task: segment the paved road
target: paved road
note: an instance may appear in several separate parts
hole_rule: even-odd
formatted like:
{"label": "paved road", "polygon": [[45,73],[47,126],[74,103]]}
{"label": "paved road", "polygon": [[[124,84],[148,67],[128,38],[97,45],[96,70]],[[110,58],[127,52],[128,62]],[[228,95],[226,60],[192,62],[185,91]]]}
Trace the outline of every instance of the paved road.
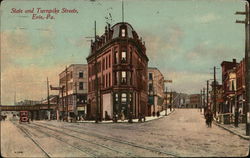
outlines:
{"label": "paved road", "polygon": [[[17,123],[13,124],[7,121],[1,123],[2,128],[1,137],[2,138],[1,145],[3,156],[8,153],[8,156],[30,156],[35,153],[41,157],[79,157],[102,156],[141,157],[146,156],[151,157],[192,156],[205,157],[214,156],[246,156],[248,150],[249,142],[238,137],[216,126],[209,128],[205,127],[205,122],[202,115],[195,109],[176,109],[176,111],[167,117],[144,123],[138,123],[130,124],[126,123],[112,124],[77,123],[69,123],[53,121],[37,121],[30,124],[24,124],[20,125]],[[22,143],[24,147],[18,150],[18,144],[13,141],[13,137]],[[5,136],[10,133],[17,133],[11,137]],[[26,150],[27,146],[32,150]],[[18,132],[12,131],[18,129]]]}

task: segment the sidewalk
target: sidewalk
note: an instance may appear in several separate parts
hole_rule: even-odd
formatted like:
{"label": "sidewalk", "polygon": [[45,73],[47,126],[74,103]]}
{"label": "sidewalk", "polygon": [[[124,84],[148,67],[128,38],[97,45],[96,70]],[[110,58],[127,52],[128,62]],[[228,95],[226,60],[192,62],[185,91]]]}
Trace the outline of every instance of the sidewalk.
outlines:
{"label": "sidewalk", "polygon": [[[221,124],[217,122],[214,120],[213,122],[214,124],[235,135],[237,135],[242,138],[248,140],[250,140],[250,136],[246,136],[246,127],[245,123],[239,123],[238,127],[234,127],[234,124]],[[204,111],[202,111],[201,114],[202,115],[204,116]]]}
{"label": "sidewalk", "polygon": [[[166,117],[165,115],[166,111],[165,109],[164,111],[160,112],[160,116],[159,117],[155,116],[154,117],[152,116],[148,116],[146,117],[146,121],[144,122],[150,122],[148,121],[156,120],[161,118]],[[83,121],[77,121],[77,123],[95,123],[95,120],[85,120]],[[172,109],[172,111],[170,111],[170,109],[167,109],[167,116],[173,113],[175,110],[176,109]],[[105,123],[103,124],[108,123],[114,123],[112,120],[106,121],[103,120],[102,122],[97,122],[100,123]],[[128,123],[128,120],[123,120],[125,121],[118,120],[117,123]],[[139,123],[138,120],[139,119],[133,119],[133,123]]]}
{"label": "sidewalk", "polygon": [[239,136],[240,137],[247,140],[250,140],[250,136],[246,136],[246,127],[245,123],[241,123],[237,126],[239,127],[234,127],[234,124],[220,124],[214,121],[214,125],[215,124],[220,127],[230,132],[231,133],[232,133]]}

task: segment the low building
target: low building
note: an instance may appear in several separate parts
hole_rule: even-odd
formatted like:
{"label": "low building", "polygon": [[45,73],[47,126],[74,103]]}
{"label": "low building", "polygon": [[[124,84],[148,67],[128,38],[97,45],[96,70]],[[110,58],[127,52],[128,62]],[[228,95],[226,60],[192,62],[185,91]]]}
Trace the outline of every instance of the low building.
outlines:
{"label": "low building", "polygon": [[148,108],[149,115],[152,115],[154,111],[155,114],[158,111],[162,111],[164,107],[164,77],[162,74],[157,68],[153,67],[148,67],[148,93],[149,99],[148,98],[149,110]]}
{"label": "low building", "polygon": [[88,78],[88,74],[87,65],[85,64],[72,64],[64,70],[59,74],[59,85],[62,89],[62,91],[59,91],[59,95],[60,99],[59,107],[60,115],[67,113],[71,116],[76,115],[80,116],[81,115],[86,115],[87,107],[87,100],[88,84],[87,80]]}
{"label": "low building", "polygon": [[198,108],[201,102],[201,95],[199,94],[190,94],[189,97],[189,101],[188,108]]}

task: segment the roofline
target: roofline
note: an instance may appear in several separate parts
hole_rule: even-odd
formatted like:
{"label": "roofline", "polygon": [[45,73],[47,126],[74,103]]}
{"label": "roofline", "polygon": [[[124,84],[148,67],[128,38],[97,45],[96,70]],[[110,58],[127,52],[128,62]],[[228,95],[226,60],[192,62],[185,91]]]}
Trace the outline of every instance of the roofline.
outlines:
{"label": "roofline", "polygon": [[113,29],[116,25],[123,24],[128,24],[132,29],[133,31],[134,29],[131,24],[130,24],[127,22],[119,22],[115,24],[110,28]]}
{"label": "roofline", "polygon": [[[76,65],[88,66],[88,64],[71,64],[66,68],[68,68],[72,67]],[[59,72],[59,75],[63,74],[65,72],[65,68],[60,74]]]}

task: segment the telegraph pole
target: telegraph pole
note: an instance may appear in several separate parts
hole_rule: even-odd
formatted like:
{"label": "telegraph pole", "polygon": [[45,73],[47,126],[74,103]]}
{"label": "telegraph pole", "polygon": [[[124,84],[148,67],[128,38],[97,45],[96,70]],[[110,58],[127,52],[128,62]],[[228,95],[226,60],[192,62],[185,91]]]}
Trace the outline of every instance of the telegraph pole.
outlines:
{"label": "telegraph pole", "polygon": [[250,43],[249,45],[250,39],[250,35],[249,31],[250,27],[250,13],[249,4],[249,0],[248,0],[248,4],[246,1],[245,8],[245,12],[236,12],[235,14],[247,15],[244,21],[238,20],[236,20],[236,23],[240,23],[245,24],[245,62],[246,70],[245,74],[246,92],[246,99],[244,111],[246,123],[246,135],[249,136],[250,134],[250,98],[250,62],[249,64],[250,58]]}
{"label": "telegraph pole", "polygon": [[207,97],[206,95],[207,102],[206,106],[208,107],[209,103],[209,80],[207,80]]}
{"label": "telegraph pole", "polygon": [[207,107],[205,103],[205,88],[203,88],[203,96],[202,94],[203,98],[203,102],[204,110],[204,115],[207,110]]}
{"label": "telegraph pole", "polygon": [[203,105],[202,104],[202,90],[200,90],[200,112],[202,112]]}
{"label": "telegraph pole", "polygon": [[49,85],[48,76],[47,79],[47,96],[48,110],[48,120],[50,120],[50,106],[49,93]]}
{"label": "telegraph pole", "polygon": [[69,121],[68,118],[69,114],[68,116],[68,70],[67,65],[65,70],[66,76],[66,111],[67,121]]}
{"label": "telegraph pole", "polygon": [[213,106],[213,111],[215,117],[216,115],[216,107],[217,109],[216,100],[217,100],[216,97],[217,93],[216,95],[216,68],[214,65],[214,78],[213,87],[213,91],[214,95],[213,100],[214,105]]}

